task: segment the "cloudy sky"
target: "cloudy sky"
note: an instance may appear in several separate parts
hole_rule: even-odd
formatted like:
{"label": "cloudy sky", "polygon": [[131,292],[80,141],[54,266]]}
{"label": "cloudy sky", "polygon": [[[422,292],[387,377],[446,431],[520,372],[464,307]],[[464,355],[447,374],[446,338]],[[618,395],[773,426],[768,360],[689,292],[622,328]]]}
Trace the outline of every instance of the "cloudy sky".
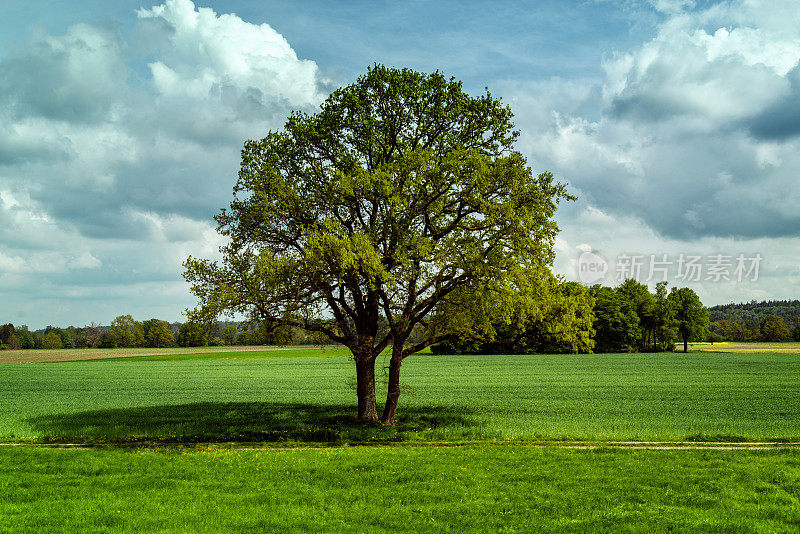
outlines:
{"label": "cloudy sky", "polygon": [[211,217],[230,201],[242,142],[280,127],[291,109],[313,110],[333,88],[351,82],[373,62],[425,71],[439,70],[462,80],[469,93],[487,87],[512,107],[522,134],[519,147],[536,171],[551,170],[581,199],[562,208],[555,270],[569,279],[593,278],[580,265],[607,263],[607,284],[640,265],[639,280],[693,286],[706,304],[776,298],[800,298],[800,9],[797,1],[594,0],[484,3],[464,1],[353,2],[220,0],[78,1],[0,2],[0,321],[37,327],[108,323],[119,314],[179,320],[184,309],[194,304],[181,277],[181,262],[189,255],[215,257],[219,243]]}

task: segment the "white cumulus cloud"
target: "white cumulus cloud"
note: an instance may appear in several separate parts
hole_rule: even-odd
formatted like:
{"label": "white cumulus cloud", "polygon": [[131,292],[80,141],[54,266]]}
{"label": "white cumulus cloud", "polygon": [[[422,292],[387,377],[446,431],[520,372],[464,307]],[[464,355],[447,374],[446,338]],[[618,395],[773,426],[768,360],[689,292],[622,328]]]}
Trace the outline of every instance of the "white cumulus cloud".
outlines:
{"label": "white cumulus cloud", "polygon": [[[523,133],[521,144],[537,166],[554,170],[569,181],[585,201],[614,216],[633,216],[651,227],[659,235],[688,240],[705,236],[752,238],[796,235],[800,228],[800,216],[794,207],[800,202],[798,137],[800,124],[796,119],[778,128],[770,116],[799,117],[800,5],[795,2],[749,0],[718,4],[702,10],[678,13],[663,22],[654,38],[629,51],[610,56],[605,63],[606,79],[595,83],[594,90],[577,91],[563,81],[553,79],[545,90],[540,84],[511,89]],[[533,117],[545,118],[544,125],[524,122]],[[588,103],[596,107],[594,112],[585,112]],[[553,110],[548,116],[537,110]]]}
{"label": "white cumulus cloud", "polygon": [[163,24],[163,38],[171,45],[165,48],[164,59],[151,63],[153,82],[160,94],[171,97],[206,98],[220,95],[225,87],[234,87],[240,90],[252,89],[263,95],[286,99],[293,106],[318,104],[322,97],[317,87],[319,74],[316,64],[309,60],[300,60],[285,38],[266,23],[257,25],[246,22],[233,14],[218,15],[209,8],[196,9],[190,0],[168,0],[165,4],[148,9],[139,9],[139,19],[156,19]]}
{"label": "white cumulus cloud", "polygon": [[[219,14],[185,0],[167,0],[163,4],[141,9],[124,23],[130,31],[111,25],[74,24],[58,36],[37,31],[29,41],[0,51],[0,275],[4,283],[3,309],[39,311],[37,321],[75,323],[104,320],[94,312],[137,314],[136,306],[169,310],[169,320],[192,301],[180,276],[181,264],[189,254],[213,258],[221,244],[211,217],[230,200],[239,165],[239,154],[244,140],[263,137],[268,130],[280,128],[292,109],[311,110],[323,100],[326,85],[315,62],[299,58],[288,42],[268,24],[253,24],[233,14]],[[131,301],[132,309],[122,310],[100,304],[116,295],[148,295]],[[74,303],[67,305],[71,298],[94,303],[89,310]],[[147,293],[157,287],[158,296]]]}

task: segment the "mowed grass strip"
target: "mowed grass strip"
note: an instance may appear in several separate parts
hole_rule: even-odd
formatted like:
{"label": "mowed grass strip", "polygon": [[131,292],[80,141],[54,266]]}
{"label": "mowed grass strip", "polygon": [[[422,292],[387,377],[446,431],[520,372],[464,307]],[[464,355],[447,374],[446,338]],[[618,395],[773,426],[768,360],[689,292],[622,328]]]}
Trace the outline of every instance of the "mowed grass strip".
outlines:
{"label": "mowed grass strip", "polygon": [[[519,440],[774,441],[800,441],[800,354],[668,354],[481,356],[412,356],[403,365],[404,390],[398,412],[402,425],[389,428],[355,422],[354,365],[346,356],[164,361],[67,362],[56,365],[11,364],[0,366],[0,441],[122,443],[215,442],[334,443],[421,441]],[[387,361],[378,361],[379,378]]]}
{"label": "mowed grass strip", "polygon": [[434,532],[576,532],[599,531],[632,532],[796,532],[800,527],[800,453],[796,451],[574,451],[513,446],[474,446],[466,447],[341,448],[292,450],[100,450],[52,450],[0,447],[0,532],[108,532]]}

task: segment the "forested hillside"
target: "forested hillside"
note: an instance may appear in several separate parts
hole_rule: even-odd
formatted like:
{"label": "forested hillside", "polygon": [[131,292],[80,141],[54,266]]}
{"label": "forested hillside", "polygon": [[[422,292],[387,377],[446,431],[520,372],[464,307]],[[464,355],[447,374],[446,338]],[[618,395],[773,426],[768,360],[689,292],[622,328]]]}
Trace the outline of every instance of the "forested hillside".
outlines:
{"label": "forested hillside", "polygon": [[800,318],[800,300],[773,300],[758,302],[752,301],[748,303],[729,304],[713,306],[708,308],[710,321],[731,320],[760,320],[768,316],[773,315],[781,316],[787,324],[795,324]]}
{"label": "forested hillside", "polygon": [[769,301],[719,305],[708,308],[708,313],[711,324],[712,339],[727,339],[735,341],[785,341],[791,339],[800,340],[800,300],[773,300]]}

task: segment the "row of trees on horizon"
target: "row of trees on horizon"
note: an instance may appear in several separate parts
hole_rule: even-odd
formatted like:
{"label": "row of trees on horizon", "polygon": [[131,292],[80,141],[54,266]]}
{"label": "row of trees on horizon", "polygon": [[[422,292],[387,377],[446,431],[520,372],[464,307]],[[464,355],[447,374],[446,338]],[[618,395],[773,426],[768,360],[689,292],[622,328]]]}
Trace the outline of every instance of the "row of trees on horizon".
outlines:
{"label": "row of trees on horizon", "polygon": [[222,322],[207,326],[191,322],[169,322],[157,319],[151,319],[141,322],[136,320],[130,315],[122,315],[113,320],[108,327],[93,323],[87,326],[59,328],[51,326],[37,331],[30,331],[26,325],[16,326],[10,323],[0,326],[0,349],[79,349],[86,348],[181,347],[239,345],[276,345],[292,343],[303,344],[318,343],[317,339],[298,332],[289,332],[264,325],[253,325],[231,322]]}
{"label": "row of trees on horizon", "polygon": [[[666,282],[659,283],[652,293],[645,284],[630,279],[615,287],[599,286],[585,287],[573,281],[560,285],[558,294],[539,319],[522,326],[520,322],[496,323],[490,336],[484,332],[440,343],[432,348],[435,353],[610,353],[645,351],[672,351],[677,341],[800,341],[800,301],[783,301],[704,307],[695,293],[689,288],[673,288],[668,293]],[[325,341],[318,335],[310,335],[299,329],[276,328],[268,324],[221,322],[205,326],[190,322],[182,323],[151,319],[142,322],[123,314],[106,326],[93,323],[87,326],[60,328],[49,326],[43,330],[31,331],[25,326],[0,325],[0,349],[31,349],[202,346],[320,344]]]}
{"label": "row of trees on horizon", "polygon": [[[653,351],[671,350],[678,339],[703,336],[708,323],[704,308],[694,292],[687,288],[675,288],[667,294],[666,283],[659,284],[654,294],[646,286],[631,279],[615,288],[596,286],[588,288],[574,282],[562,283],[546,304],[538,320],[494,324],[494,332],[478,332],[442,343],[432,349],[438,353],[530,353],[571,353]],[[15,327],[11,324],[0,326],[0,344],[7,349],[31,349],[195,346],[317,344],[325,342],[319,335],[310,335],[299,329],[252,323],[218,322],[202,325],[193,322],[171,323],[156,319],[139,322],[129,315],[121,315],[105,327],[93,324],[80,328],[70,326],[63,329],[50,326],[41,331],[31,332],[25,327]]]}
{"label": "row of trees on horizon", "polygon": [[531,322],[523,327],[520,323],[495,324],[495,337],[487,342],[477,336],[470,338],[463,337],[434,346],[432,350],[437,354],[476,353],[495,354],[506,353],[607,353],[649,351],[672,351],[678,341],[687,342],[705,337],[708,326],[707,311],[694,291],[689,288],[672,288],[669,292],[666,281],[659,283],[652,294],[647,286],[633,279],[628,279],[617,287],[597,286],[586,287],[572,281],[560,285],[560,299],[555,299],[552,306],[544,312],[540,320]]}

